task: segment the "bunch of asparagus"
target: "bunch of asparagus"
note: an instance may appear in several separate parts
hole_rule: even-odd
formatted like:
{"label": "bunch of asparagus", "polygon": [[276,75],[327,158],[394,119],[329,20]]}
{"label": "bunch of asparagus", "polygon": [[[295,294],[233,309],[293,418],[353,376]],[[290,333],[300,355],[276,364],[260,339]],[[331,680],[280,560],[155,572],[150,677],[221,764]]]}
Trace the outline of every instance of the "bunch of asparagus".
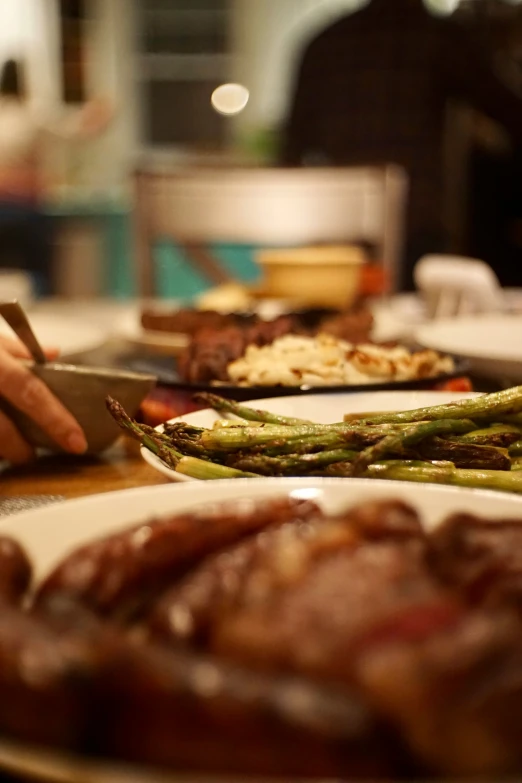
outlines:
{"label": "bunch of asparagus", "polygon": [[225,415],[210,429],[196,427],[184,422],[165,424],[162,432],[132,420],[117,401],[107,397],[108,410],[119,425],[155,454],[169,467],[179,473],[202,480],[271,476],[358,476],[427,483],[439,483],[516,492],[522,492],[522,386],[500,392],[462,401],[402,412],[350,415],[342,422],[325,425],[253,409],[212,394],[198,394],[198,402]]}

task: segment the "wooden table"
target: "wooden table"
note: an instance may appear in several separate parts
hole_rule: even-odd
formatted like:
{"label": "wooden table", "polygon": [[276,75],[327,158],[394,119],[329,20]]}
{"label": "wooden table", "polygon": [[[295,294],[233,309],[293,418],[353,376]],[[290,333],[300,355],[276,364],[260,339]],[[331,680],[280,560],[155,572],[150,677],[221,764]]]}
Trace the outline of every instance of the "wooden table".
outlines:
{"label": "wooden table", "polygon": [[0,497],[27,495],[60,495],[69,498],[142,486],[158,485],[168,483],[167,479],[147,465],[140,456],[138,446],[135,442],[122,438],[109,450],[99,457],[52,456],[40,459],[33,464],[18,468],[8,467],[0,468]]}

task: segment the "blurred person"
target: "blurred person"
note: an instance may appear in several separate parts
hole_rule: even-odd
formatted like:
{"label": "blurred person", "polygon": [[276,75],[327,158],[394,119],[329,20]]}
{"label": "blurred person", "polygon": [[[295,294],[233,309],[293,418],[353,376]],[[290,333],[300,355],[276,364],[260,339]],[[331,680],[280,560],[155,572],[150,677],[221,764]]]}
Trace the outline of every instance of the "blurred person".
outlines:
{"label": "blurred person", "polygon": [[452,18],[431,16],[425,9],[422,0],[372,0],[369,4],[321,32],[306,48],[299,69],[289,117],[284,133],[280,161],[282,165],[359,165],[395,163],[404,167],[409,177],[409,188],[405,260],[402,272],[403,288],[412,288],[412,267],[423,254],[450,251],[447,227],[444,220],[446,126],[448,104],[453,100],[478,110],[504,127],[516,142],[522,141],[522,94],[514,85],[502,80],[489,57],[472,33]]}
{"label": "blurred person", "polygon": [[16,266],[30,272],[38,294],[46,295],[52,292],[52,255],[51,226],[41,206],[44,194],[42,158],[46,137],[53,136],[62,139],[87,139],[103,131],[112,117],[112,109],[106,101],[99,99],[86,103],[83,108],[64,118],[48,117],[34,108],[28,101],[22,62],[11,59],[4,63],[0,76],[0,266]]}
{"label": "blurred person", "polygon": [[[73,417],[51,392],[46,385],[29,370],[20,360],[32,358],[22,344],[14,340],[0,336],[0,396],[17,408],[27,414],[67,452],[78,454],[84,453],[87,448],[85,436],[80,426]],[[27,462],[34,456],[33,450],[24,440],[12,422],[0,407],[0,458],[15,464]],[[50,350],[46,352],[49,359],[55,358],[57,352]]]}

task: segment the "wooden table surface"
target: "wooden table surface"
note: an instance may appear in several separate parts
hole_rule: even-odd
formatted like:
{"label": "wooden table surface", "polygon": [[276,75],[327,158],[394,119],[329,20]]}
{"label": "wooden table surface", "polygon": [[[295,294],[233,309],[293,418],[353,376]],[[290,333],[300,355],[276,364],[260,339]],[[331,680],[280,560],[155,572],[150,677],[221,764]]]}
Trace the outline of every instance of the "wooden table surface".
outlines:
{"label": "wooden table surface", "polygon": [[147,465],[140,456],[138,445],[133,441],[122,438],[109,450],[99,457],[49,456],[23,467],[5,467],[1,469],[0,497],[27,495],[60,495],[70,498],[142,486],[158,485],[168,483],[167,479]]}

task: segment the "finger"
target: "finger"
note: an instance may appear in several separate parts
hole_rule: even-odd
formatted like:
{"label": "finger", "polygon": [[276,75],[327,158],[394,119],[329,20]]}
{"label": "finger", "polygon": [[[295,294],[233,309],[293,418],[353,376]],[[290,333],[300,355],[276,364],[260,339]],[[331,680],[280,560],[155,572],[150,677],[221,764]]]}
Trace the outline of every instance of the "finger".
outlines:
{"label": "finger", "polygon": [[14,464],[23,464],[33,459],[34,453],[30,446],[24,440],[14,425],[4,413],[0,412],[0,456],[5,459]]}
{"label": "finger", "polygon": [[19,358],[26,359],[30,359],[31,357],[30,353],[23,343],[16,339],[3,336],[0,336],[0,346],[13,356]]}
{"label": "finger", "polygon": [[73,453],[82,453],[86,451],[87,445],[83,431],[74,418],[52,393],[44,383],[25,366],[3,350],[0,354],[0,391],[2,395],[20,410],[27,414],[64,449]]}
{"label": "finger", "polygon": [[[3,336],[0,336],[0,346],[10,353],[13,357],[24,359],[32,359],[31,355],[27,348],[18,340]],[[54,347],[47,347],[43,349],[45,355],[48,360],[53,360],[57,358],[60,352],[58,348]]]}
{"label": "finger", "polygon": [[44,347],[43,350],[45,355],[48,360],[54,360],[59,356],[60,352],[59,348],[53,347]]}

